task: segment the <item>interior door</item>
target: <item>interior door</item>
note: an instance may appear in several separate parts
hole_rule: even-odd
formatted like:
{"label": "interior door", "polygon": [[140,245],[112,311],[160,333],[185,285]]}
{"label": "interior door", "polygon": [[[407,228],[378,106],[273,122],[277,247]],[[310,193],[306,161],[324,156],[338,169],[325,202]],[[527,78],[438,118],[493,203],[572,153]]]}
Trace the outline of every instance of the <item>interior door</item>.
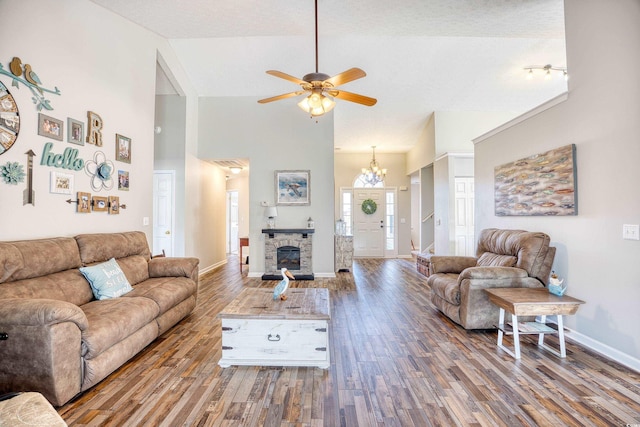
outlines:
{"label": "interior door", "polygon": [[455,212],[455,255],[462,256],[475,256],[474,233],[474,178],[470,177],[456,177],[454,182]]}
{"label": "interior door", "polygon": [[[354,188],[354,256],[359,257],[384,257],[384,216],[385,210],[384,189],[358,188]],[[372,199],[376,204],[377,208],[374,213],[368,214],[362,211],[362,206],[363,202],[368,199]]]}
{"label": "interior door", "polygon": [[238,254],[239,246],[239,226],[238,191],[234,190],[227,191],[227,253]]}
{"label": "interior door", "polygon": [[153,179],[153,255],[161,254],[164,250],[165,256],[173,256],[174,240],[174,202],[173,204],[174,193],[175,171],[155,171]]}

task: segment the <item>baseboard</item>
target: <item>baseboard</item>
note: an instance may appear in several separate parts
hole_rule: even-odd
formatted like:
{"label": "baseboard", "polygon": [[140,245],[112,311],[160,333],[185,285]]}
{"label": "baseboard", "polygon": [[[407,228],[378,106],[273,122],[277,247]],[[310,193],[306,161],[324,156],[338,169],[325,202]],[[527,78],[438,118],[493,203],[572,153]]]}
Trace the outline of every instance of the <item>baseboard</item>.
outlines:
{"label": "baseboard", "polygon": [[199,275],[201,275],[209,272],[214,270],[215,269],[224,265],[227,264],[227,260],[225,258],[224,260],[204,268],[200,269],[199,270]]}
{"label": "baseboard", "polygon": [[[605,357],[639,373],[640,373],[640,360],[611,347],[565,326],[565,337]],[[547,317],[547,322],[557,324],[554,316]]]}
{"label": "baseboard", "polygon": [[[335,273],[314,273],[315,278],[336,278]],[[247,277],[254,278],[262,278],[264,274],[264,272],[249,272]]]}
{"label": "baseboard", "polygon": [[614,361],[639,373],[640,373],[640,360],[633,357],[587,336],[565,327],[566,331],[565,335],[566,337]]}
{"label": "baseboard", "polygon": [[336,277],[335,273],[331,273],[332,272],[328,273],[314,273],[315,277],[318,278],[334,278]]}

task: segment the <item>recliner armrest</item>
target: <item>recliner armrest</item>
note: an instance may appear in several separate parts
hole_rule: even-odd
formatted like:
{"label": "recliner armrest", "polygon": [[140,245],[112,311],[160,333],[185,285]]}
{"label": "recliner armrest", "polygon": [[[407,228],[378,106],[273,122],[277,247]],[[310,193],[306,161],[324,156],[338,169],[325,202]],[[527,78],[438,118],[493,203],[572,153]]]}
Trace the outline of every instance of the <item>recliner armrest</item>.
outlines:
{"label": "recliner armrest", "polygon": [[465,279],[492,279],[496,280],[513,279],[519,279],[528,277],[528,274],[526,270],[515,267],[504,267],[482,266],[473,266],[462,271],[458,279],[458,283]]}
{"label": "recliner armrest", "polygon": [[199,271],[198,269],[199,259],[191,257],[157,257],[151,259],[148,264],[150,277],[185,277],[190,278],[197,283]]}
{"label": "recliner armrest", "polygon": [[459,274],[470,267],[475,267],[477,264],[477,258],[473,257],[455,256],[440,256],[432,255],[430,259],[432,274],[441,273],[455,273]]}

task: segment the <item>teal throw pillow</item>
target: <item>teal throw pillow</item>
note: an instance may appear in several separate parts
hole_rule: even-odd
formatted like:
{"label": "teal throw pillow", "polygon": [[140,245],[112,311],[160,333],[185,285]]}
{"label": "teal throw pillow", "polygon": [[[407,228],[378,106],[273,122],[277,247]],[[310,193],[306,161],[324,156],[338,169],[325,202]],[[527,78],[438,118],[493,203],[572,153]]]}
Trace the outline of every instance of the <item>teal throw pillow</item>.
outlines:
{"label": "teal throw pillow", "polygon": [[115,259],[111,258],[109,261],[89,267],[83,267],[79,269],[80,271],[90,284],[94,295],[96,299],[100,300],[119,297],[133,290],[122,270]]}

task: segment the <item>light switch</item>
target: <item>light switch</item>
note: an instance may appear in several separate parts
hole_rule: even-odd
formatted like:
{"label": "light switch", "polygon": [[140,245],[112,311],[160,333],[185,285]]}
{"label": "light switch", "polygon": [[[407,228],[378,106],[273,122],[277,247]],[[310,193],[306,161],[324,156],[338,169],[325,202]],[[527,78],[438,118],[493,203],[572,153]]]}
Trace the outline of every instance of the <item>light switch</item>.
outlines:
{"label": "light switch", "polygon": [[640,240],[640,225],[637,225],[623,224],[623,239],[628,240]]}
{"label": "light switch", "polygon": [[143,226],[148,226],[149,224],[149,217],[143,217]]}

